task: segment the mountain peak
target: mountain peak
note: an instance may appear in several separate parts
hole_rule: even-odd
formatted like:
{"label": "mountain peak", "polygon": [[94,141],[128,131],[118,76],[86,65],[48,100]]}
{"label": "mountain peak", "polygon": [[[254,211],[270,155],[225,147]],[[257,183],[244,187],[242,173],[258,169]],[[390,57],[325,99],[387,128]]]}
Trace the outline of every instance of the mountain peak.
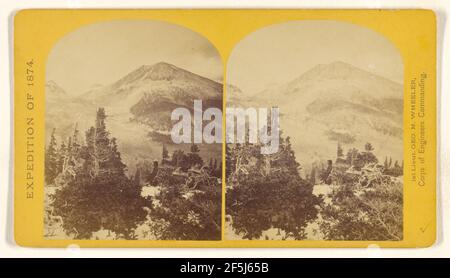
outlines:
{"label": "mountain peak", "polygon": [[350,64],[346,63],[342,61],[337,61],[327,64],[319,64],[308,71],[303,75],[309,76],[310,75],[319,75],[326,76],[332,78],[336,78],[348,76],[354,72],[363,72],[362,70]]}
{"label": "mountain peak", "polygon": [[378,75],[362,69],[345,62],[341,61],[337,61],[327,64],[319,64],[312,68],[290,83],[291,85],[300,82],[310,81],[314,80],[318,82],[322,82],[328,80],[351,80],[355,81],[360,80],[377,80],[380,82],[386,83],[390,86],[397,87],[401,86],[400,84],[384,77]]}
{"label": "mountain peak", "polygon": [[146,78],[148,78],[154,80],[170,80],[175,79],[175,78],[180,76],[181,72],[185,71],[171,64],[164,62],[159,62],[151,66],[147,67],[147,73]]}
{"label": "mountain peak", "polygon": [[359,68],[343,61],[337,61],[326,64],[318,64],[291,81],[275,88],[269,88],[258,94],[258,97],[271,99],[271,97],[279,100],[281,94],[286,94],[292,96],[294,94],[305,94],[309,92],[313,95],[328,92],[347,94],[354,92],[357,94],[364,92],[367,96],[371,96],[393,98],[401,98],[403,93],[402,89],[402,85],[389,79]]}
{"label": "mountain peak", "polygon": [[178,69],[177,67],[169,63],[161,61],[161,62],[156,63],[148,67],[151,67],[153,69],[160,69],[158,70],[167,69]]}
{"label": "mountain peak", "polygon": [[151,65],[142,65],[127,74],[115,82],[109,85],[91,89],[83,95],[86,98],[98,101],[113,102],[112,97],[123,100],[123,98],[132,96],[137,99],[144,93],[171,91],[179,93],[183,91],[197,90],[199,94],[201,93],[210,94],[213,98],[222,93],[222,84],[166,62],[159,62]]}
{"label": "mountain peak", "polygon": [[355,68],[355,67],[348,63],[338,60],[328,64],[328,66],[335,67],[351,67]]}
{"label": "mountain peak", "polygon": [[49,80],[46,82],[46,86],[53,86],[57,85],[55,81],[53,80]]}
{"label": "mountain peak", "polygon": [[48,87],[61,87],[53,80],[48,80],[45,85]]}
{"label": "mountain peak", "polygon": [[152,65],[143,65],[131,72],[121,79],[112,85],[113,88],[118,88],[124,86],[127,84],[132,84],[136,82],[161,81],[165,81],[182,80],[190,82],[198,82],[207,83],[214,87],[221,86],[220,84],[214,81],[204,77],[198,75],[189,71],[178,67],[172,64],[163,61]]}
{"label": "mountain peak", "polygon": [[46,89],[46,92],[48,92],[52,95],[66,95],[66,94],[65,90],[60,87],[55,81],[52,80],[48,80],[45,85]]}
{"label": "mountain peak", "polygon": [[159,62],[152,65],[143,65],[128,74],[113,85],[115,87],[119,87],[125,84],[133,83],[140,80],[144,80],[163,81],[163,80],[168,81],[178,78],[186,72],[187,74],[188,72],[173,65],[165,62]]}

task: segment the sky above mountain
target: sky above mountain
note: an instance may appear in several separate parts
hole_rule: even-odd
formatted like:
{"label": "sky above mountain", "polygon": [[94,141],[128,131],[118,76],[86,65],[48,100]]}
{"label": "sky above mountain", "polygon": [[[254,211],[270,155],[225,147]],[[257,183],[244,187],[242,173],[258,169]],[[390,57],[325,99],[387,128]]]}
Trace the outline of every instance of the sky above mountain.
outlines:
{"label": "sky above mountain", "polygon": [[190,71],[213,80],[222,80],[223,69],[221,59],[215,48],[206,38],[186,28],[167,23],[154,21],[137,21],[114,21],[90,25],[78,29],[68,34],[56,43],[49,56],[47,63],[46,81],[54,80],[71,95],[78,95],[86,92],[95,84],[109,85],[142,65],[150,65],[163,61],[173,64]]}
{"label": "sky above mountain", "polygon": [[[277,86],[273,85],[266,89],[253,95],[254,97],[267,100],[272,100],[276,103],[285,98],[289,103],[295,95],[311,94],[314,99],[320,95],[329,96],[336,94],[342,97],[346,97],[354,91],[362,95],[375,98],[394,98],[403,99],[403,92],[401,84],[380,76],[361,69],[350,64],[340,61],[336,61],[328,64],[319,64],[292,80],[284,84]],[[354,94],[353,97],[358,97]]]}
{"label": "sky above mountain", "polygon": [[336,61],[342,61],[374,74],[379,75],[401,84],[403,83],[403,65],[400,53],[388,39],[370,29],[348,23],[333,21],[292,21],[286,23],[278,24],[260,29],[248,35],[235,46],[228,61],[227,70],[227,82],[237,86],[247,95],[252,95],[268,88],[289,82],[319,64],[329,64]]}

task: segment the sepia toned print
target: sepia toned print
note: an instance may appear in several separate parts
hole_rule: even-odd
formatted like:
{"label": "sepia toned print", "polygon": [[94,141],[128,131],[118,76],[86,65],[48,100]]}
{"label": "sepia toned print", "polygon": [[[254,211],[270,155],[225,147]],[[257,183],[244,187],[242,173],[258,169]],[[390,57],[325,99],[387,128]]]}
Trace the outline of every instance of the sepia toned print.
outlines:
{"label": "sepia toned print", "polygon": [[369,29],[346,23],[331,21],[294,21],[265,27],[249,35],[235,46],[228,63],[227,74],[227,107],[278,107],[280,112],[280,135],[278,152],[271,154],[260,154],[261,143],[226,144],[226,225],[225,238],[229,240],[365,240],[398,241],[403,239],[403,66],[400,54],[391,42]]}
{"label": "sepia toned print", "polygon": [[221,168],[222,144],[173,144],[169,133],[172,126],[171,113],[175,108],[184,107],[192,112],[194,100],[202,100],[204,109],[214,107],[222,110],[222,64],[216,49],[203,37],[188,29],[172,24],[154,21],[113,21],[82,27],[67,35],[57,42],[49,56],[46,69],[46,115],[45,192],[44,235],[45,239],[90,239],[177,240],[221,240]]}

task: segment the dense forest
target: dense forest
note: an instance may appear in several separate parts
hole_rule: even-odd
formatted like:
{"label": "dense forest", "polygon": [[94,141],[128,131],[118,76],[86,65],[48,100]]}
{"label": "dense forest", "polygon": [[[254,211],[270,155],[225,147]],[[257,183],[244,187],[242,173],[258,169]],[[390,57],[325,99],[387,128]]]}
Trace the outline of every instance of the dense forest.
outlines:
{"label": "dense forest", "polygon": [[107,116],[104,108],[98,108],[94,125],[85,132],[84,141],[76,125],[72,136],[58,144],[54,130],[46,150],[45,169],[46,192],[45,197],[45,238],[104,239],[171,239],[194,240],[220,240],[221,214],[221,166],[217,159],[212,159],[208,162],[204,162],[196,145],[192,145],[187,153],[181,150],[175,150],[171,155],[163,144],[160,159],[153,161],[141,161],[133,174],[128,173],[126,165],[122,161],[117,141],[109,132],[106,124]]}
{"label": "dense forest", "polygon": [[[82,135],[76,125],[71,136],[58,143],[54,130],[46,149],[45,168],[45,238],[102,239],[198,240],[220,240],[221,234],[222,163],[218,158],[204,161],[196,144],[190,145],[189,151],[176,149],[170,153],[166,145],[161,144],[161,156],[156,161],[142,160],[137,164],[135,172],[129,173],[118,149],[118,142],[108,131],[106,110],[98,108],[95,123]],[[279,150],[276,154],[262,155],[260,144],[226,144],[226,220],[227,234],[234,233],[234,239],[279,239],[292,240],[313,239],[336,240],[401,240],[403,236],[403,162],[394,161],[389,157],[385,157],[383,163],[377,158],[370,143],[365,144],[362,151],[349,146],[345,153],[341,144],[337,143],[336,157],[323,161],[312,162],[306,175],[301,175],[306,171],[297,161],[290,139],[281,135]]]}
{"label": "dense forest", "polygon": [[296,160],[295,154],[291,146],[290,137],[280,140],[280,151],[272,155],[263,155],[259,154],[260,146],[256,144],[227,144],[227,181],[226,206],[228,234],[233,234],[233,238],[252,239],[282,239],[365,240],[401,240],[403,236],[403,179],[403,164],[386,157],[384,163],[380,164],[370,143],[365,144],[363,152],[350,147],[345,155],[341,143],[337,144],[336,159],[312,163],[311,170],[304,178],[299,175],[302,168]]}

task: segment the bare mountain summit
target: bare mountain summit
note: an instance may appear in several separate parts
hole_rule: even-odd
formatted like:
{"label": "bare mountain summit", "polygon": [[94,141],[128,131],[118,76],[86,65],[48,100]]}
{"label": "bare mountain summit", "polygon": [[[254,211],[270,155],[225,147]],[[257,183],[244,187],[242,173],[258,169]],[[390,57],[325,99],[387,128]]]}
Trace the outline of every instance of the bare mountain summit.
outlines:
{"label": "bare mountain summit", "polygon": [[[193,100],[202,100],[204,109],[211,107],[222,108],[222,84],[167,63],[162,62],[152,65],[144,65],[129,73],[115,82],[105,86],[96,85],[83,94],[73,97],[69,94],[57,94],[63,96],[55,101],[53,97],[47,97],[46,122],[46,131],[49,135],[53,127],[58,127],[57,136],[62,140],[72,134],[76,123],[80,131],[84,132],[92,123],[95,119],[95,112],[98,107],[104,107],[108,114],[107,123],[108,127],[120,143],[119,147],[127,164],[132,166],[134,157],[159,157],[161,141],[167,139],[167,135],[173,124],[170,119],[173,108],[184,107],[193,110]],[[46,87],[46,95],[56,95],[60,87],[53,82]],[[216,151],[210,148],[209,153]],[[221,152],[219,146],[217,152]]]}
{"label": "bare mountain summit", "polygon": [[121,106],[125,103],[133,105],[137,103],[144,94],[162,94],[176,102],[189,99],[216,98],[222,96],[222,85],[214,81],[175,66],[164,62],[162,62],[152,65],[143,65],[112,84],[96,90],[87,92],[83,97],[99,103],[106,103],[114,106],[118,101]]}
{"label": "bare mountain summit", "polygon": [[49,80],[45,85],[45,89],[46,97],[49,98],[53,99],[58,98],[62,98],[67,97],[67,95],[66,91],[59,86],[55,81],[51,80]]}
{"label": "bare mountain summit", "polygon": [[[284,133],[292,137],[292,141],[299,161],[303,162],[336,158],[336,146],[339,141],[346,148],[355,147],[363,150],[365,142],[371,142],[378,157],[390,156],[401,161],[403,157],[403,86],[386,78],[368,72],[343,62],[334,62],[326,65],[318,65],[289,82],[252,95],[254,104],[263,107],[279,106],[281,114],[280,124]],[[246,99],[241,102],[246,104]]]}

